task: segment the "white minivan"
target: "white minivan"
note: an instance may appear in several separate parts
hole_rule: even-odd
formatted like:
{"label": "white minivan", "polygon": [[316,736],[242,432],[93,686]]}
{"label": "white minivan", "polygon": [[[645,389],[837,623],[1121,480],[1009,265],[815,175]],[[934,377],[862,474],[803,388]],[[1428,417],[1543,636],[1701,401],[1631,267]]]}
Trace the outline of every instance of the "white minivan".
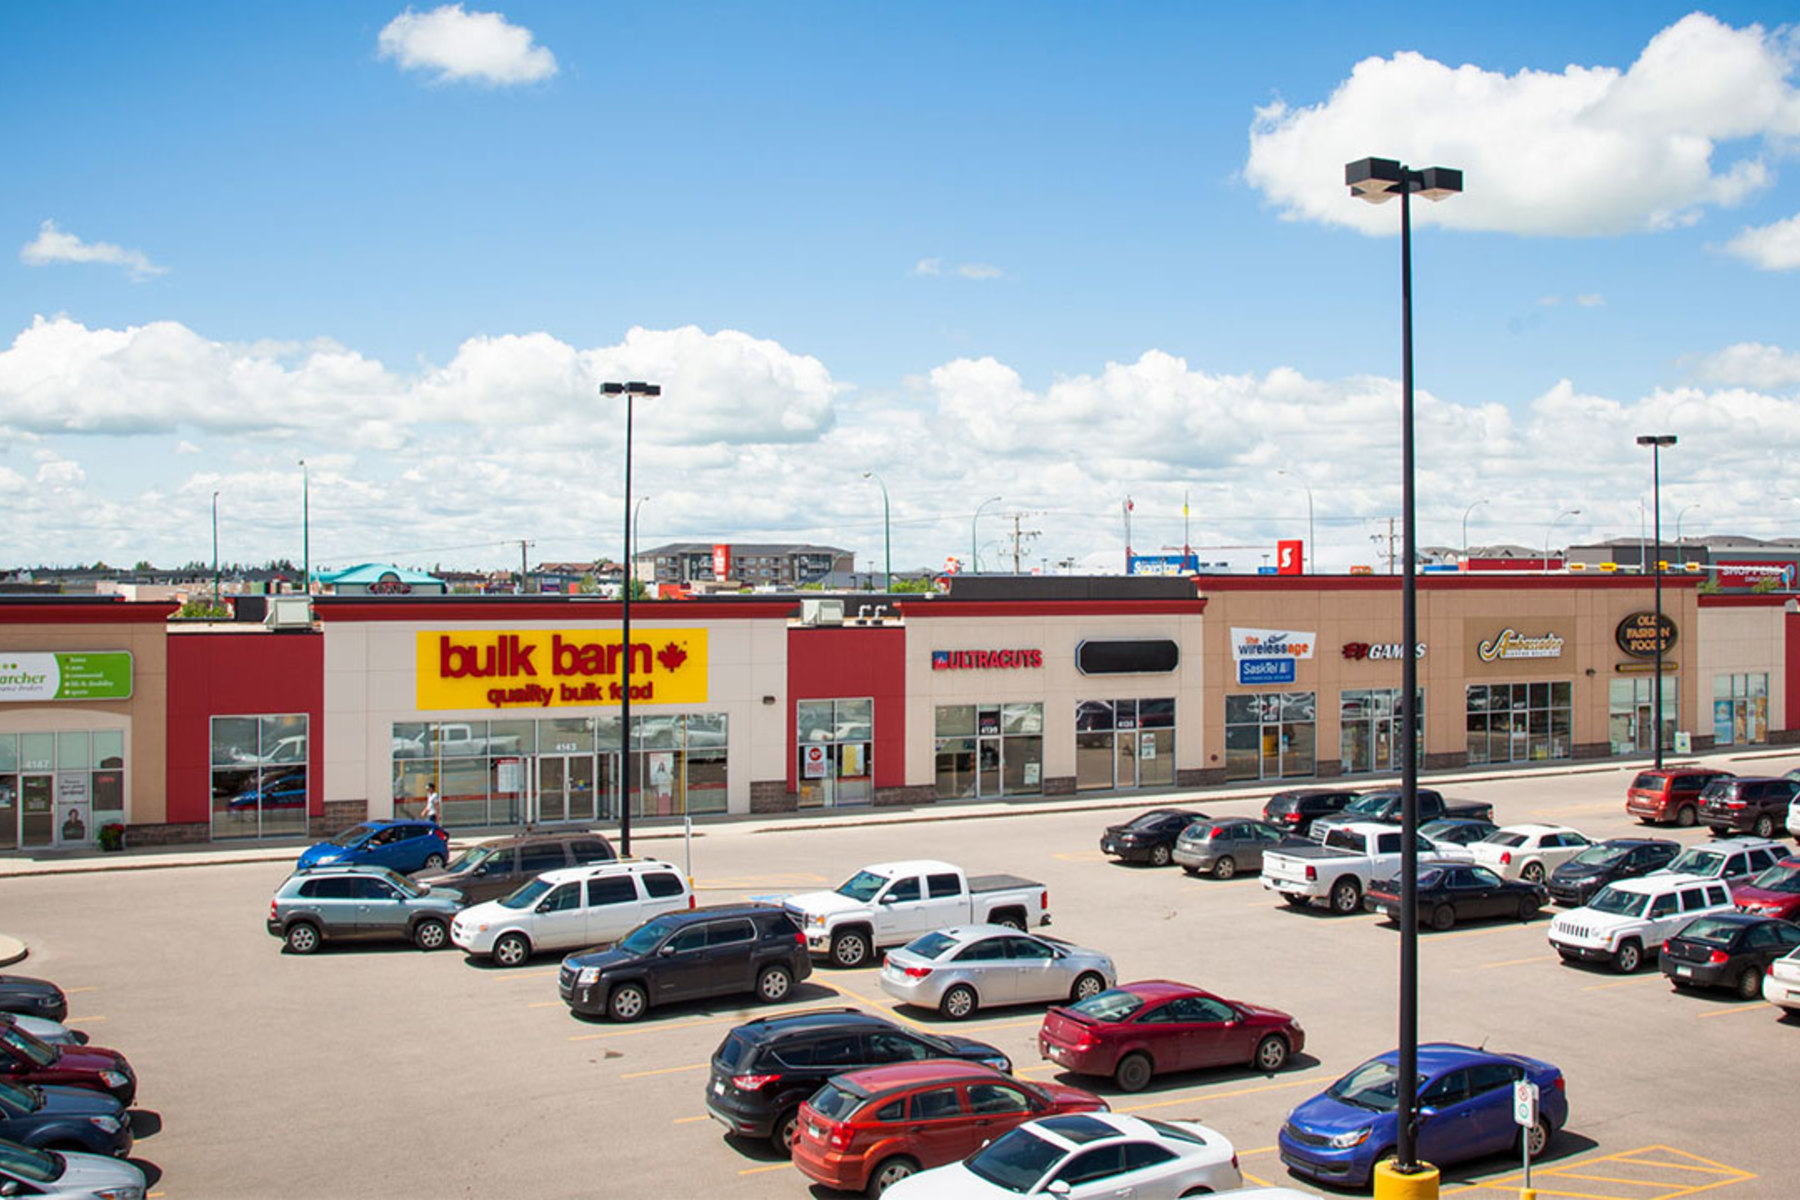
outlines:
{"label": "white minivan", "polygon": [[489,956],[497,966],[512,967],[525,963],[535,952],[577,949],[613,942],[643,922],[665,912],[696,907],[693,892],[679,870],[667,862],[632,859],[548,871],[503,898],[471,906],[457,914],[451,925],[451,942],[472,955]]}

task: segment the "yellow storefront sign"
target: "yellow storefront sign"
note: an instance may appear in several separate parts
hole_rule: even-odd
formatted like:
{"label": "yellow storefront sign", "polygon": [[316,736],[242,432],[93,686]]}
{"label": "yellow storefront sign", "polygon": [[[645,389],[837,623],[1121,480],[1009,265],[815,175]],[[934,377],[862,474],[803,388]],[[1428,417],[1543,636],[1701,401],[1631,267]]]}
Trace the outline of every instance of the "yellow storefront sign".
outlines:
{"label": "yellow storefront sign", "polygon": [[[624,652],[618,630],[417,631],[415,668],[416,706],[420,711],[444,710],[616,706],[623,700]],[[632,703],[695,704],[708,701],[707,632],[706,628],[634,630],[630,659]]]}

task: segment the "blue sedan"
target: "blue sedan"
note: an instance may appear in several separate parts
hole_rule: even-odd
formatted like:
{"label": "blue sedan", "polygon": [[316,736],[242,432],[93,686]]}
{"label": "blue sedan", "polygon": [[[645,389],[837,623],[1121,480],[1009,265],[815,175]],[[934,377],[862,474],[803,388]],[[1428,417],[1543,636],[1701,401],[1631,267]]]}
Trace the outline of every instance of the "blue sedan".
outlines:
{"label": "blue sedan", "polygon": [[[1417,1153],[1420,1160],[1441,1165],[1518,1150],[1522,1135],[1535,1161],[1566,1122],[1568,1109],[1564,1078],[1557,1066],[1524,1056],[1491,1052],[1449,1043],[1432,1043],[1418,1047],[1419,1076]],[[1291,1172],[1326,1183],[1353,1186],[1368,1185],[1377,1161],[1392,1154],[1397,1140],[1397,1052],[1391,1052],[1369,1060],[1293,1111],[1278,1137],[1280,1157]],[[1539,1120],[1531,1129],[1522,1131],[1513,1120],[1513,1084],[1525,1078],[1539,1086]]]}
{"label": "blue sedan", "polygon": [[298,859],[298,868],[348,864],[384,866],[400,874],[442,867],[448,859],[448,834],[434,822],[424,820],[396,819],[365,822],[342,832],[333,839],[310,846]]}

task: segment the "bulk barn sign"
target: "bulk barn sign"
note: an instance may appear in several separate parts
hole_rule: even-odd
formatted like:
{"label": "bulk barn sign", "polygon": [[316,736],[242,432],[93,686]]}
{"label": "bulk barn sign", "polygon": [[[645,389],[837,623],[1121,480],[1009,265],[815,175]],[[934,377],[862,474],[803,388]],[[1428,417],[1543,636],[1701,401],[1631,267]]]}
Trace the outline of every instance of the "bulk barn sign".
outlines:
{"label": "bulk barn sign", "polygon": [[[415,704],[420,711],[619,705],[623,699],[626,653],[618,631],[564,630],[416,632],[415,668]],[[701,628],[645,630],[630,643],[631,701],[662,704],[706,703],[708,690],[707,629]]]}

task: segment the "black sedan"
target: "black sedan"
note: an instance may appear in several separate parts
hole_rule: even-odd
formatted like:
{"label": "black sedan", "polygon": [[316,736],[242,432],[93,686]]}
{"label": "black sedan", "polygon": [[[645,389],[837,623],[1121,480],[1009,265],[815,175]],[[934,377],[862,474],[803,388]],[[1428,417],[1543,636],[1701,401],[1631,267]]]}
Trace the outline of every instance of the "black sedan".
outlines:
{"label": "black sedan", "polygon": [[1666,867],[1681,849],[1680,843],[1669,839],[1649,838],[1617,838],[1591,845],[1574,858],[1556,867],[1546,881],[1550,899],[1557,904],[1572,908],[1586,905],[1604,886],[1618,880],[1642,876]]}
{"label": "black sedan", "polygon": [[0,1081],[0,1137],[35,1148],[127,1157],[133,1146],[132,1128],[124,1105],[110,1095],[84,1088],[57,1086],[25,1086]]}
{"label": "black sedan", "polygon": [[60,1022],[66,1018],[68,1009],[66,997],[60,988],[48,981],[24,976],[0,974],[0,1011]]}
{"label": "black sedan", "polygon": [[[1419,923],[1440,931],[1451,929],[1459,920],[1504,917],[1527,921],[1536,916],[1547,900],[1543,885],[1506,879],[1482,866],[1456,863],[1420,867],[1417,892]],[[1401,914],[1399,878],[1372,881],[1364,896],[1365,908],[1398,922]]]}
{"label": "black sedan", "polygon": [[1175,845],[1182,831],[1193,821],[1205,818],[1205,814],[1195,811],[1176,809],[1154,809],[1140,815],[1128,823],[1107,827],[1100,840],[1100,850],[1128,862],[1142,862],[1159,867],[1167,866],[1172,862]]}
{"label": "black sedan", "polygon": [[1800,928],[1781,920],[1742,913],[1719,913],[1695,918],[1662,944],[1660,968],[1676,988],[1697,987],[1731,988],[1744,1000],[1757,999],[1761,994],[1762,977],[1770,962],[1800,947]]}

